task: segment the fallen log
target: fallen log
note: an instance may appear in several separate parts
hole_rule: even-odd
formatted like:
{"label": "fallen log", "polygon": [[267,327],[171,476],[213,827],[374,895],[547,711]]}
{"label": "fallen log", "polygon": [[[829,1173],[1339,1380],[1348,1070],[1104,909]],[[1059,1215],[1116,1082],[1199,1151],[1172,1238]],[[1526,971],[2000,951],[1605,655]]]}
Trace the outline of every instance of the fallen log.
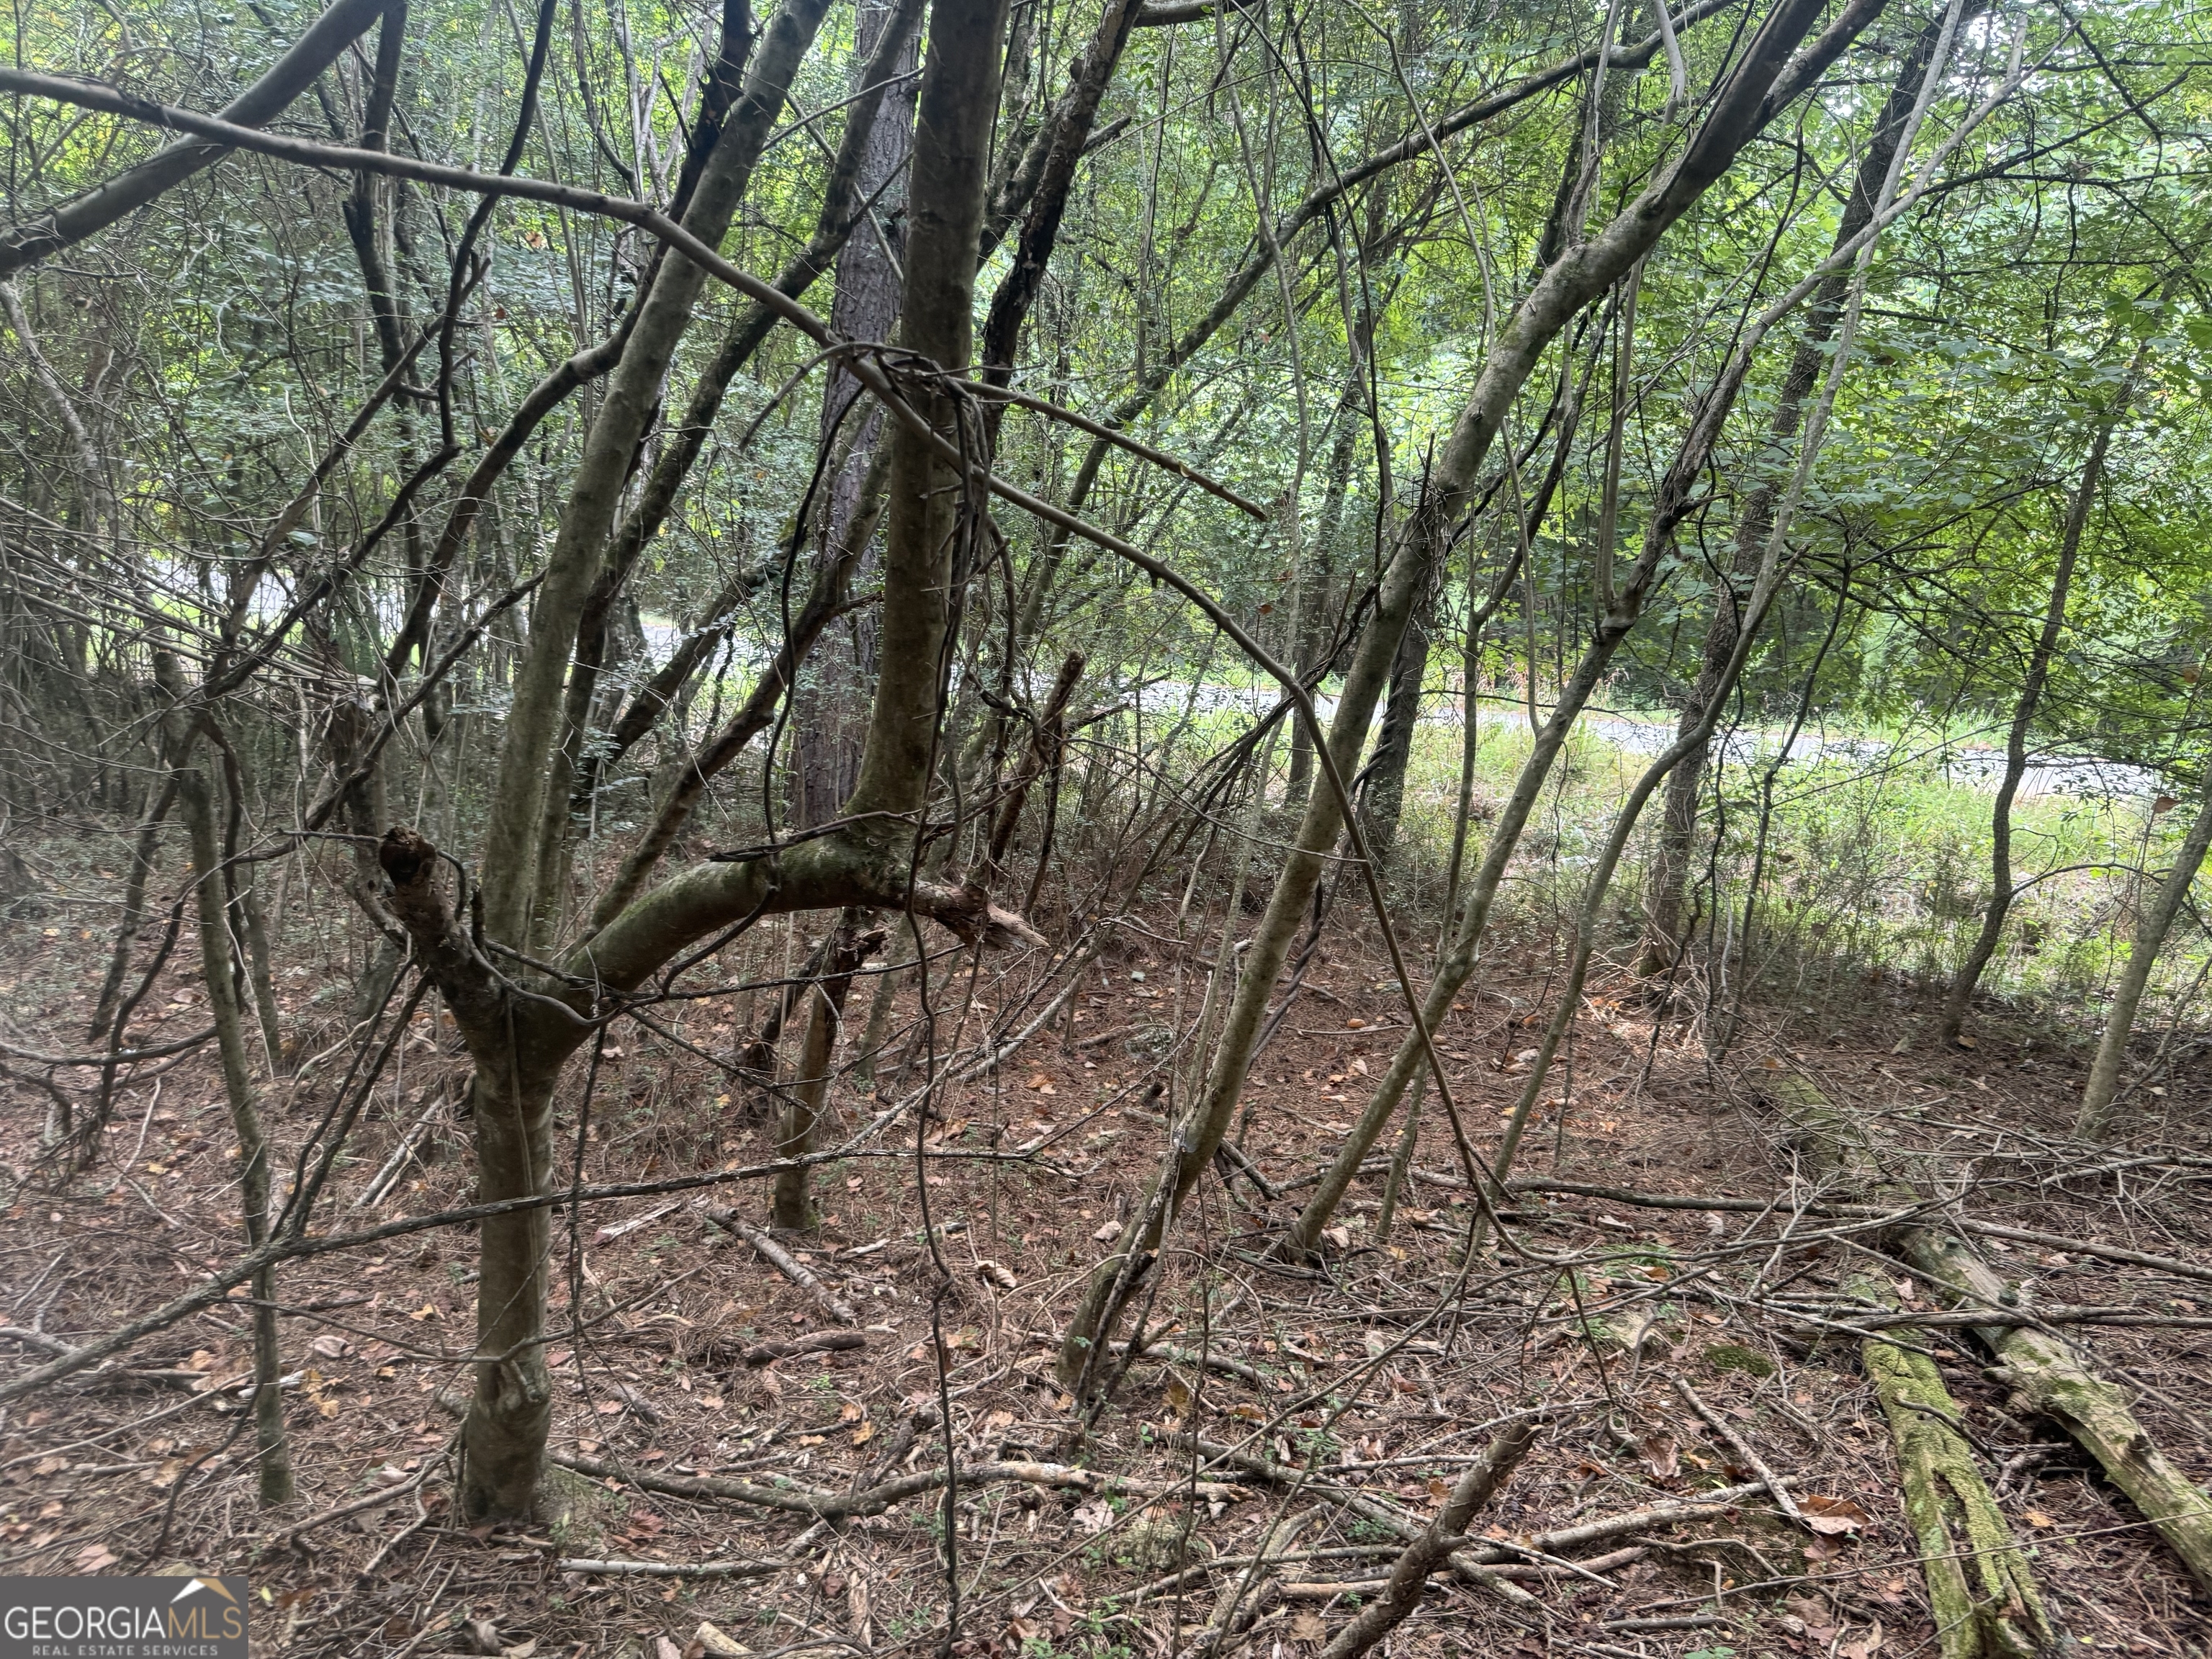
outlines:
{"label": "fallen log", "polygon": [[[2123,1391],[2095,1373],[2081,1353],[2050,1331],[1994,1322],[1971,1328],[1999,1362],[1993,1374],[2013,1388],[2024,1409],[2052,1419],[2081,1444],[2179,1556],[2201,1586],[2212,1592],[2212,1498],[2180,1472],[2143,1431]],[[1854,1119],[1832,1104],[1810,1081],[1795,1073],[1779,1073],[1761,1081],[1760,1093],[1784,1117],[1816,1161],[1844,1183],[1879,1200],[1912,1197],[1908,1189],[1883,1173]],[[1932,1219],[1911,1222],[1896,1228],[1891,1245],[1905,1261],[1962,1303],[1986,1309],[2000,1317],[2022,1307],[2017,1288],[1978,1258],[1954,1228]]]}
{"label": "fallen log", "polygon": [[[1904,1489],[1905,1509],[1920,1557],[1943,1659],[2029,1659],[2057,1650],[2061,1641],[2043,1605],[2027,1562],[1974,1461],[1973,1449],[1959,1431],[1960,1413],[1932,1359],[1892,1342],[1870,1337],[1862,1344],[1863,1362],[1892,1431]],[[1881,1300],[1888,1291],[1870,1275],[1861,1275],[1850,1288],[1870,1299]]]}
{"label": "fallen log", "polygon": [[817,1274],[787,1251],[763,1230],[749,1222],[728,1206],[708,1204],[700,1206],[700,1212],[708,1221],[749,1243],[762,1257],[792,1282],[811,1291],[831,1318],[843,1325],[858,1324],[858,1316],[850,1305],[830,1290]]}
{"label": "fallen log", "polygon": [[866,1347],[866,1337],[859,1331],[827,1331],[811,1334],[788,1340],[767,1340],[744,1349],[740,1357],[744,1365],[758,1367],[779,1359],[819,1352],[854,1350]]}

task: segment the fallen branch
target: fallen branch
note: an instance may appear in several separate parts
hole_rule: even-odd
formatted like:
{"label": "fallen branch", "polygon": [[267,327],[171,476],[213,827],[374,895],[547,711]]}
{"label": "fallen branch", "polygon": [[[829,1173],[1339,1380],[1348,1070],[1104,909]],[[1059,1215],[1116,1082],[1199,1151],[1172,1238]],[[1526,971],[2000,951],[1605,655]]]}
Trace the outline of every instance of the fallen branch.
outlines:
{"label": "fallen branch", "polygon": [[[1425,1528],[1390,1507],[1343,1487],[1308,1476],[1307,1473],[1218,1443],[1177,1433],[1168,1437],[1170,1443],[1195,1446],[1200,1454],[1217,1464],[1227,1464],[1340,1506],[1411,1543],[1424,1534]],[[1530,1593],[1487,1571],[1485,1553],[1472,1547],[1450,1551],[1443,1562],[1463,1581],[1491,1589],[1507,1601],[1532,1609],[1541,1606]]]}
{"label": "fallen branch", "polygon": [[787,1341],[771,1340],[745,1349],[741,1356],[744,1364],[758,1367],[782,1358],[805,1355],[809,1353],[861,1349],[866,1346],[864,1334],[856,1331],[814,1333]]}
{"label": "fallen branch", "polygon": [[556,1571],[612,1576],[726,1578],[770,1576],[795,1565],[788,1560],[770,1559],[741,1561],[678,1563],[616,1559],[557,1559],[554,1564]]}
{"label": "fallen branch", "polygon": [[1325,1648],[1322,1659],[1356,1659],[1373,1648],[1416,1610],[1429,1577],[1442,1566],[1474,1514],[1486,1505],[1533,1445],[1540,1426],[1536,1419],[1525,1419],[1508,1425],[1492,1441],[1481,1459],[1462,1474],[1432,1520],[1399,1557],[1376,1600],[1362,1608]]}
{"label": "fallen branch", "polygon": [[858,1316],[851,1306],[827,1288],[819,1277],[777,1243],[767,1232],[749,1222],[727,1206],[702,1205],[699,1211],[707,1219],[751,1244],[759,1255],[792,1282],[809,1291],[834,1320],[847,1326],[859,1323]]}
{"label": "fallen branch", "polygon": [[[921,1471],[851,1494],[835,1494],[790,1486],[774,1487],[720,1477],[679,1477],[655,1474],[588,1458],[553,1454],[549,1460],[577,1473],[668,1495],[696,1498],[721,1498],[830,1520],[878,1515],[907,1498],[943,1487],[947,1474],[942,1467]],[[1002,1461],[961,1466],[957,1480],[962,1487],[1005,1481],[1103,1495],[1152,1498],[1193,1493],[1204,1500],[1234,1501],[1251,1495],[1246,1488],[1231,1482],[1180,1480],[1163,1481],[1112,1475],[1069,1466],[1021,1461]]]}
{"label": "fallen branch", "polygon": [[1807,1525],[1806,1518],[1787,1492],[1785,1483],[1779,1480],[1751,1445],[1680,1377],[1670,1379],[1676,1392],[1722,1440],[1735,1451],[1745,1467],[1757,1475],[1780,1510],[1800,1526]]}
{"label": "fallen branch", "polygon": [[[1978,1237],[2037,1245],[2049,1249],[2148,1268],[2171,1275],[2212,1282],[2212,1266],[2100,1242],[1961,1217],[1948,1223],[1956,1230]],[[1767,1212],[1778,1207],[1773,1200],[1646,1193],[1632,1189],[1534,1176],[1516,1176],[1506,1182],[1508,1192],[1590,1197],[1632,1207],[1679,1211],[1753,1213]],[[1889,1207],[1872,1204],[1814,1202],[1790,1206],[1791,1212],[1818,1218],[1855,1219],[1875,1218],[1892,1212]],[[1460,1188],[1466,1184],[1457,1176],[1440,1171],[1417,1170],[1419,1179],[1440,1186]],[[1774,1084],[1766,1084],[1770,1100]]]}

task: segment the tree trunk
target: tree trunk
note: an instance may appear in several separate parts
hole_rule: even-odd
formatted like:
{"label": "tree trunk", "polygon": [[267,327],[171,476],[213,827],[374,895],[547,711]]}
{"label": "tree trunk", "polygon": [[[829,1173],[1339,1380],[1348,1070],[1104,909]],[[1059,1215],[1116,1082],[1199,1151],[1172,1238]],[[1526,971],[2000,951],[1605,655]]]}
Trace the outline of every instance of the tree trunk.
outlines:
{"label": "tree trunk", "polygon": [[2129,958],[2115,992],[2103,1034],[2091,1067],[2075,1127],[2078,1136],[2100,1141],[2110,1130],[2109,1117],[2137,1009],[2160,949],[2212,842],[2212,778],[2209,778],[2198,811],[2153,902],[2141,910]]}
{"label": "tree trunk", "polygon": [[[1431,467],[1431,495],[1398,538],[1381,581],[1374,611],[1354,649],[1328,741],[1338,784],[1350,780],[1400,641],[1455,520],[1469,507],[1480,467],[1526,380],[1550,343],[1584,306],[1620,278],[1712,183],[1782,104],[1816,77],[1880,11],[1882,0],[1855,0],[1811,48],[1791,62],[1791,52],[1818,15],[1817,0],[1787,0],[1770,15],[1728,81],[1709,100],[1707,120],[1672,168],[1597,234],[1552,264],[1500,330],[1468,400]],[[1129,1287],[1157,1252],[1169,1224],[1209,1164],[1233,1116],[1276,978],[1342,823],[1334,784],[1313,791],[1267,909],[1253,934],[1202,1093],[1177,1129],[1175,1150],[1114,1248],[1097,1267],[1063,1340],[1057,1371],[1065,1386],[1086,1386],[1093,1352],[1103,1352]],[[1472,902],[1448,964],[1455,986],[1470,970],[1482,921]],[[1414,1067],[1402,1050],[1390,1106],[1401,1097]],[[1600,633],[1633,627],[1633,614],[1606,617]]]}
{"label": "tree trunk", "polygon": [[2070,500],[2040,631],[2032,650],[2007,736],[2006,762],[1991,811],[1990,892],[1979,931],[1948,991],[1937,1032],[1939,1043],[1948,1045],[1958,1042],[1975,990],[1998,945],[2014,895],[2011,855],[2012,807],[2027,768],[2027,745],[2063,628],[2071,582],[2088,515],[2100,480],[2113,427],[2124,412],[2145,358],[2141,350],[2127,373],[2110,414],[2098,426]]}
{"label": "tree trunk", "polygon": [[[898,315],[900,273],[906,242],[906,191],[899,181],[911,150],[916,93],[910,80],[884,93],[854,180],[857,201],[875,203],[838,255],[830,323],[842,337],[866,341],[890,340]],[[813,656],[795,700],[793,730],[796,828],[812,829],[834,819],[856,782],[878,657],[878,612],[860,612]],[[875,408],[853,411],[862,388],[842,362],[832,367],[822,407],[822,443],[834,450],[842,428],[859,422],[842,466],[826,483],[828,495],[821,536],[821,557],[835,558],[862,502],[863,479],[882,434],[884,416]],[[893,20],[892,7],[865,0],[860,9],[859,51],[872,58]],[[914,30],[900,28],[902,42],[890,73],[910,76],[919,52]],[[855,576],[866,581],[872,563],[862,548]]]}
{"label": "tree trunk", "polygon": [[[880,929],[864,935],[859,932],[861,913],[848,909],[842,917],[826,951],[820,975],[808,989],[809,1012],[796,1073],[787,1086],[787,1108],[775,1142],[779,1159],[801,1159],[816,1150],[817,1132],[828,1092],[843,1009],[857,969],[883,944],[885,935]],[[779,1171],[775,1182],[772,1218],[775,1227],[793,1231],[810,1231],[817,1223],[810,1197],[810,1167],[800,1164]]]}
{"label": "tree trunk", "polygon": [[1364,793],[1364,821],[1370,854],[1379,864],[1387,865],[1394,848],[1402,811],[1405,784],[1418,722],[1431,637],[1426,620],[1417,616],[1407,628],[1394,664],[1376,752],[1367,769]]}
{"label": "tree trunk", "polygon": [[[1835,272],[1810,301],[1802,333],[1784,376],[1764,440],[1767,472],[1746,500],[1737,522],[1728,583],[1721,584],[1703,645],[1698,673],[1685,699],[1678,720],[1678,735],[1689,735],[1704,722],[1738,637],[1741,605],[1732,583],[1748,579],[1758,568],[1787,473],[1786,454],[1796,438],[1807,401],[1821,375],[1850,277],[1848,269]],[[1654,975],[1668,971],[1680,956],[1690,857],[1698,823],[1708,744],[1702,739],[1669,776],[1650,880],[1650,895],[1638,971]],[[1902,63],[1875,127],[1836,234],[1833,247],[1844,248],[1870,222],[1920,92],[1943,24],[1939,15],[1923,28]]]}
{"label": "tree trunk", "polygon": [[[544,1343],[550,1221],[548,1208],[533,1207],[487,1218],[479,1224],[475,1389],[462,1433],[461,1512],[473,1522],[527,1518],[535,1516],[553,1402]],[[504,1054],[471,1043],[477,1066],[470,1085],[469,1102],[479,1174],[477,1202],[533,1196],[545,1190],[553,1169],[552,1097],[561,1064],[575,1046],[572,1040],[549,1055],[545,1045],[520,1034]]]}
{"label": "tree trunk", "polygon": [[[203,977],[214,1020],[228,1104],[239,1146],[240,1199],[246,1243],[256,1249],[269,1240],[270,1181],[268,1149],[258,1119],[234,971],[213,793],[206,775],[196,768],[182,768],[176,773],[179,799],[191,841]],[[273,1267],[264,1267],[252,1279],[255,1382],[254,1417],[258,1443],[259,1502],[266,1507],[290,1501],[294,1487],[279,1384],[281,1370]]]}
{"label": "tree trunk", "polygon": [[91,1041],[105,1040],[116,1015],[122,988],[144,915],[146,890],[157,855],[161,825],[176,799],[179,786],[173,774],[166,776],[142,823],[133,845],[131,869],[126,881],[122,916],[106,975],[87,1034]]}

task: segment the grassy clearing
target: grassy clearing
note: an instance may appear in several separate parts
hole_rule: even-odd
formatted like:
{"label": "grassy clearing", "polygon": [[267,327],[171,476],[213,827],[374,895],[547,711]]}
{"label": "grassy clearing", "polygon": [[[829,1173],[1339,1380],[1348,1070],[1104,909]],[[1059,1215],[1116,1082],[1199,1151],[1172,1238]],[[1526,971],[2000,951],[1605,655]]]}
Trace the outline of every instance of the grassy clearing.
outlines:
{"label": "grassy clearing", "polygon": [[[1947,772],[1934,745],[1897,741],[1895,759],[1871,766],[1863,756],[1790,761],[1774,775],[1763,852],[1759,845],[1765,763],[1733,762],[1708,774],[1693,897],[1708,957],[1742,957],[1743,917],[1756,857],[1763,866],[1747,961],[1761,994],[1817,1000],[1869,973],[1889,970],[1930,982],[1948,977],[1964,953],[1987,896],[1993,791]],[[2021,893],[1984,990],[2086,1031],[2094,1028],[2130,939],[2145,872],[2162,872],[2187,827],[2187,808],[2154,812],[2149,799],[2045,793],[2015,803],[2013,858]],[[1585,728],[1574,735],[1529,828],[1504,898],[1510,921],[1540,933],[1566,927],[1587,870],[1648,758]],[[1458,727],[1430,723],[1419,729],[1407,787],[1400,890],[1417,908],[1440,896],[1448,864],[1461,757]],[[2163,952],[2140,1030],[2185,1021],[2212,964],[2212,933],[2190,912]],[[1475,839],[1510,788],[1531,746],[1525,709],[1485,704],[1474,778]],[[1654,799],[1612,894],[1613,944],[1626,948],[1639,926],[1661,808]]]}

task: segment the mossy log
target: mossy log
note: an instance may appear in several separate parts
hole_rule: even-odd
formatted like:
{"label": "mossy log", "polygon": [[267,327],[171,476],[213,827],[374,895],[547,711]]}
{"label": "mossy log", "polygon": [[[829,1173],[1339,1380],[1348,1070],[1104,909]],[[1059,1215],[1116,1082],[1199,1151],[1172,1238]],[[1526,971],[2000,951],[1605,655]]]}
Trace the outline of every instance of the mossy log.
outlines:
{"label": "mossy log", "polygon": [[[2200,1586],[2212,1593],[2212,1497],[2181,1472],[2142,1429],[2121,1388],[2093,1372],[2076,1348],[2048,1332],[2016,1325],[1972,1328],[2000,1362],[1991,1374],[2010,1385],[2029,1408],[2054,1420],[2095,1458],[2103,1470],[2179,1556]],[[1955,1235],[1932,1227],[1917,1226],[1903,1230],[1898,1245],[1905,1258],[1925,1277],[1970,1304],[1996,1308],[2016,1303],[2019,1293]]]}
{"label": "mossy log", "polygon": [[[2036,1589],[2030,1567],[1958,1427],[1960,1413],[1931,1359],[1899,1342],[1920,1344],[1919,1333],[1901,1329],[1893,1340],[1868,1339],[1862,1346],[1863,1362],[1890,1425],[1899,1466],[1905,1512],[1921,1560],[1943,1659],[2030,1659],[2057,1650],[2059,1640]],[[1850,1292],[1881,1305],[1895,1306],[1894,1296],[1877,1279],[1863,1274],[1846,1285]]]}
{"label": "mossy log", "polygon": [[[2212,1592],[2212,1497],[2183,1474],[2146,1434],[2120,1389],[2095,1374],[2080,1352],[2052,1334],[2015,1324],[1972,1328],[2000,1363],[1994,1374],[2014,1389],[2027,1409],[2049,1417],[2074,1437],[2180,1557],[2201,1587]],[[1919,1200],[1910,1186],[1884,1175],[1856,1119],[1828,1101],[1802,1076],[1784,1072],[1762,1080],[1760,1091],[1790,1124],[1816,1167],[1867,1200],[1906,1205]],[[1899,1225],[1889,1244],[1927,1279],[1964,1304],[1994,1309],[2016,1306],[2019,1291],[1978,1255],[1960,1236],[1933,1221]]]}

